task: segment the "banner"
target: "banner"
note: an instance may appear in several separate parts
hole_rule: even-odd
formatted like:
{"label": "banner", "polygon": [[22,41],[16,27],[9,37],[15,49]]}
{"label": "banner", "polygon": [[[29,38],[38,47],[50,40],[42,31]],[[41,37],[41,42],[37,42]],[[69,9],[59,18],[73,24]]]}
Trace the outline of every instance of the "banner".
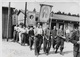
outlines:
{"label": "banner", "polygon": [[35,13],[33,12],[29,12],[27,16],[27,23],[30,27],[31,26],[35,25],[36,21],[35,20]]}
{"label": "banner", "polygon": [[40,13],[40,17],[39,15],[40,21],[41,22],[47,22],[49,19],[52,7],[53,6],[49,5],[41,4]]}

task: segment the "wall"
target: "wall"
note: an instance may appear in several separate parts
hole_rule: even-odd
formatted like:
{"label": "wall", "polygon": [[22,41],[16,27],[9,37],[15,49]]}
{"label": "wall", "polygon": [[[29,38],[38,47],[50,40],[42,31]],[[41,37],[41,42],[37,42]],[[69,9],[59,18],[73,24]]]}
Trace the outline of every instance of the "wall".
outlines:
{"label": "wall", "polygon": [[[6,7],[2,7],[2,38],[7,38],[7,28],[8,16],[8,8]],[[8,37],[11,38],[12,38],[12,12],[13,10],[11,8],[10,18],[8,28],[8,34],[9,32]]]}

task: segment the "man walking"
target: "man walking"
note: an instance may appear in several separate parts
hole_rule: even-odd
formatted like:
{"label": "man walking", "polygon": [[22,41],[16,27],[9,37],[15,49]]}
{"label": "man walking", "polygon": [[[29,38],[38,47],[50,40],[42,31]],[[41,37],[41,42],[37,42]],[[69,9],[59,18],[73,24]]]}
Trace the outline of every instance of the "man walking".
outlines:
{"label": "man walking", "polygon": [[30,50],[32,50],[32,46],[34,41],[34,32],[33,27],[30,27],[29,34],[29,40]]}
{"label": "man walking", "polygon": [[56,43],[58,43],[56,45],[56,49],[55,53],[57,53],[59,46],[60,48],[60,53],[61,55],[64,48],[64,38],[63,40],[64,35],[64,31],[62,30],[63,26],[61,25],[59,30],[58,31],[57,35],[58,35]]}
{"label": "man walking", "polygon": [[78,30],[77,28],[76,31],[73,32],[71,38],[70,37],[70,42],[73,43],[74,47],[73,52],[73,56],[76,57],[80,57],[80,25]]}
{"label": "man walking", "polygon": [[50,32],[51,34],[49,27],[45,30],[44,39],[44,51],[48,56],[51,46],[51,38],[50,35],[51,37]]}
{"label": "man walking", "polygon": [[56,44],[56,43],[57,31],[56,26],[54,26],[52,32],[51,30],[52,38],[52,46],[54,50],[56,48],[54,47]]}
{"label": "man walking", "polygon": [[42,41],[42,29],[40,25],[40,23],[38,23],[38,26],[35,31],[35,55],[39,55],[40,50],[41,46],[41,41],[42,43],[41,39]]}

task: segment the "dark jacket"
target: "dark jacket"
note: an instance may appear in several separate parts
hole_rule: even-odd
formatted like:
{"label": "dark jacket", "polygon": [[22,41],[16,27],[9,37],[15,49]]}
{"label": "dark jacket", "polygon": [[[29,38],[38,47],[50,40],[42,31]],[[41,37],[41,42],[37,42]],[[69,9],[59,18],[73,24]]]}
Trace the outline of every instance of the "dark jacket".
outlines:
{"label": "dark jacket", "polygon": [[74,45],[74,51],[79,52],[80,52],[80,45],[76,43],[78,42],[76,41],[79,41],[79,35],[80,35],[79,31],[75,31],[74,33],[73,31],[71,38],[70,39],[70,43],[71,41]]}
{"label": "dark jacket", "polygon": [[34,34],[34,30],[30,30],[29,32],[29,36],[33,36]]}

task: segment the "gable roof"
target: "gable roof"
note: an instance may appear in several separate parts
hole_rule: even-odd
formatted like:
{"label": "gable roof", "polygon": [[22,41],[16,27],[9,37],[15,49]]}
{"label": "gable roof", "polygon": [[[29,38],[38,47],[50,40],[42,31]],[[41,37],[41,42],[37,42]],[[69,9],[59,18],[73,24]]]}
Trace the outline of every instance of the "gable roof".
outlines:
{"label": "gable roof", "polygon": [[[4,8],[8,9],[8,7],[6,6],[2,6],[2,8]],[[16,9],[14,7],[10,7],[12,9]]]}

